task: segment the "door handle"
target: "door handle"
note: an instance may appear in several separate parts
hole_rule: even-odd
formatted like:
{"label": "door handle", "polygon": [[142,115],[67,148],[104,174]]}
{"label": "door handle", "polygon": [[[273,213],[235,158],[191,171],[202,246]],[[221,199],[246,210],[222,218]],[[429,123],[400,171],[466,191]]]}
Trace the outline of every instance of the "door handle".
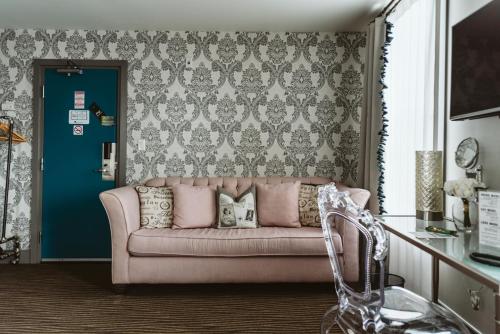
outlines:
{"label": "door handle", "polygon": [[92,170],[96,173],[106,173],[110,171],[106,168],[100,168]]}
{"label": "door handle", "polygon": [[103,181],[115,181],[116,167],[117,167],[116,158],[116,143],[112,142],[103,142],[102,145],[102,157],[101,168],[97,169],[96,172],[101,173]]}
{"label": "door handle", "polygon": [[476,290],[468,289],[469,299],[470,297],[471,306],[474,311],[478,311],[480,307],[481,302],[480,291],[482,289]]}

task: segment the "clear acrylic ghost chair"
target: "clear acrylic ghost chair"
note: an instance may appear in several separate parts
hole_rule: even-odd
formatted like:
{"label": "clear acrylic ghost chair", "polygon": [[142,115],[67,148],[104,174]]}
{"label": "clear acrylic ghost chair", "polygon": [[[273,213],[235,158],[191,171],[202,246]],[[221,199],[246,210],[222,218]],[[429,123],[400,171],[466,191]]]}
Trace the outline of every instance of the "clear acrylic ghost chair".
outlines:
{"label": "clear acrylic ghost chair", "polygon": [[[364,210],[354,203],[347,192],[339,192],[333,183],[320,187],[318,194],[318,201],[322,227],[333,272],[335,287],[338,297],[338,304],[329,309],[324,315],[321,326],[321,333],[330,333],[337,324],[345,334],[362,333],[445,333],[449,334],[462,333],[470,333],[466,326],[456,317],[442,307],[423,298],[405,289],[397,287],[390,287],[384,288],[384,261],[388,248],[388,239],[382,226],[371,214],[368,210]],[[336,223],[343,220],[343,224],[353,224],[360,232],[361,237],[364,238],[364,270],[361,274],[362,289],[356,289],[343,280],[340,264],[333,246],[332,231]],[[371,275],[372,261],[378,262],[380,270],[380,276],[379,286],[372,290],[371,283]]]}

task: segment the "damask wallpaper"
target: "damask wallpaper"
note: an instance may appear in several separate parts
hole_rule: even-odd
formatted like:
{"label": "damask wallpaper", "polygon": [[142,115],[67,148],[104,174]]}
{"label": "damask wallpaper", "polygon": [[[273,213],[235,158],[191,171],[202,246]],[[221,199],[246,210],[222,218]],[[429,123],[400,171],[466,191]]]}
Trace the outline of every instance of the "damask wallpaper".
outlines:
{"label": "damask wallpaper", "polygon": [[[357,182],[360,119],[365,45],[365,33],[275,33],[122,31],[46,30],[8,30],[0,30],[0,104],[6,101],[13,102],[15,107],[16,129],[31,139],[32,129],[32,62],[33,58],[122,59],[129,61],[128,85],[127,142],[127,182],[131,183],[159,175],[225,175],[246,176],[261,175],[330,176],[351,184]],[[31,196],[31,142],[15,146],[10,197],[9,230],[21,235],[23,250],[29,247],[30,202]],[[3,196],[4,170],[0,168],[0,191]],[[0,159],[5,162],[6,145],[0,145]],[[140,138],[146,141],[146,150],[137,149]]]}

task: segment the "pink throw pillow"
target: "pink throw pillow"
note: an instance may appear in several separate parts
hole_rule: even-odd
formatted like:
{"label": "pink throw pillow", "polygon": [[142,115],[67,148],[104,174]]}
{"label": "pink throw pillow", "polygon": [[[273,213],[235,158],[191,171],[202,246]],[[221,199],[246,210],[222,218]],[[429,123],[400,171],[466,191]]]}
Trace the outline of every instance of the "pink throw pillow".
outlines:
{"label": "pink throw pillow", "polygon": [[216,221],[216,194],[214,188],[207,186],[193,186],[181,184],[173,185],[174,209],[173,228],[203,228],[212,227]]}
{"label": "pink throw pillow", "polygon": [[297,227],[301,227],[299,220],[299,204],[298,206],[300,187],[300,180],[292,183],[272,184],[262,184],[256,183],[257,193],[257,205],[258,219],[261,226]]}

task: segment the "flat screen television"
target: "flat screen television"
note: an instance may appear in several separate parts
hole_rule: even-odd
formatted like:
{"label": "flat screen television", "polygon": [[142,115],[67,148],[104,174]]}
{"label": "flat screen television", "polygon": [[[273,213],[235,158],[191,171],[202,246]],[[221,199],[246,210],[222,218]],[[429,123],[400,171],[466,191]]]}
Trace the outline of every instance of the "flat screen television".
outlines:
{"label": "flat screen television", "polygon": [[452,27],[451,81],[450,116],[451,120],[462,120],[500,115],[500,0],[494,0],[489,3]]}

